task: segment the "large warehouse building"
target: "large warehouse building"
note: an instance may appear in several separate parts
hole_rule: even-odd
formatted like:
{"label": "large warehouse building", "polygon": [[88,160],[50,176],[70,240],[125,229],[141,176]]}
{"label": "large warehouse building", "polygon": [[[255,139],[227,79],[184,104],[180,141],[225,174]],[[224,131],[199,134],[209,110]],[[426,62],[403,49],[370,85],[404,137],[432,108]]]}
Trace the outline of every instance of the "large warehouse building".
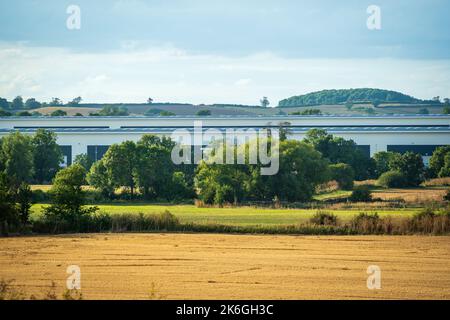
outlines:
{"label": "large warehouse building", "polygon": [[71,164],[77,155],[87,153],[93,161],[100,159],[107,150],[110,145],[128,140],[137,141],[143,134],[153,134],[170,136],[174,130],[183,128],[192,131],[195,123],[202,122],[202,130],[215,129],[222,131],[229,129],[255,129],[289,127],[290,139],[302,139],[308,130],[315,128],[321,128],[334,135],[353,140],[370,156],[380,151],[393,151],[400,152],[413,151],[422,155],[426,164],[434,150],[439,146],[450,144],[450,115],[394,115],[372,116],[326,116],[274,116],[268,117],[260,116],[182,117],[177,116],[171,117],[10,117],[0,118],[0,137],[14,131],[31,134],[41,127],[56,132],[58,137],[58,143],[61,147],[65,157],[66,164]]}

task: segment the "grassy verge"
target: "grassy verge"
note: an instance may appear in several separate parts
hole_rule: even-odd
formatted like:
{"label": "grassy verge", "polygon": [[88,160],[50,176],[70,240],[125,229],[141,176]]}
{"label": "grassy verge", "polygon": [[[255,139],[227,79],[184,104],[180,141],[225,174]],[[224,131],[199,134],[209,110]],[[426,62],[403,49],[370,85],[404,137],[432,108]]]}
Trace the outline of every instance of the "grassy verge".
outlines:
{"label": "grassy verge", "polygon": [[[235,226],[268,226],[293,225],[301,223],[306,223],[318,211],[313,209],[274,209],[249,207],[215,208],[199,208],[193,205],[159,205],[137,204],[116,204],[114,205],[99,205],[100,212],[110,215],[133,214],[158,214],[167,210],[177,217],[181,223],[188,224],[194,224],[209,225],[213,224]],[[371,213],[378,212],[379,217],[390,217],[394,219],[410,217],[421,210],[419,209],[403,209],[371,210],[362,210]],[[347,210],[330,210],[343,222],[348,222],[361,211],[361,209]],[[37,204],[32,207],[32,211],[31,220],[39,219],[42,213],[42,209],[46,204]]]}

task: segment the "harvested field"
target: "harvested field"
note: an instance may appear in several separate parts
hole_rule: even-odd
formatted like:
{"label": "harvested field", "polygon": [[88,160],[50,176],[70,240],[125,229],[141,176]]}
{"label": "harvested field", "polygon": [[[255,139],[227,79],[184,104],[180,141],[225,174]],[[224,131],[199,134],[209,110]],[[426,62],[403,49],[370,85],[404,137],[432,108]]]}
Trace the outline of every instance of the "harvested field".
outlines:
{"label": "harvested field", "polygon": [[380,198],[383,200],[402,200],[408,203],[420,203],[435,202],[439,202],[443,201],[443,198],[447,191],[447,189],[443,188],[426,188],[428,189],[420,188],[413,188],[409,189],[390,189],[377,191],[373,193],[373,198]]}
{"label": "harvested field", "polygon": [[[44,295],[53,280],[61,294],[65,289],[67,265],[80,265],[82,291],[84,299],[146,299],[153,298],[176,299],[407,299],[450,299],[450,237],[408,236],[342,236],[338,237],[320,236],[267,236],[188,234],[97,234],[93,235],[79,235],[6,238],[0,238],[0,279],[13,280],[15,288],[38,297]],[[368,290],[366,284],[367,277],[366,270],[369,265],[378,265],[382,272],[382,288],[378,290]]]}

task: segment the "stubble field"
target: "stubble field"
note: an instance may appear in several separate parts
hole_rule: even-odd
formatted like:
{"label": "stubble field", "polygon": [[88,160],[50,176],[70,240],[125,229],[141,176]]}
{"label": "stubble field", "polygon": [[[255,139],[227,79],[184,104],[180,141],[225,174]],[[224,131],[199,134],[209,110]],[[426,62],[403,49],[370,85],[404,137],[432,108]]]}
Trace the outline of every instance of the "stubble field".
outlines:
{"label": "stubble field", "polygon": [[[81,284],[84,299],[402,299],[450,299],[450,237],[412,236],[274,236],[195,234],[96,234],[92,235],[78,235],[6,238],[0,238],[0,279],[13,281],[14,288],[29,295],[43,296],[54,280],[57,294],[64,292],[67,278],[66,269],[68,265],[78,265],[81,269]],[[366,285],[367,275],[366,271],[369,264],[381,267],[381,290],[369,290]]]}

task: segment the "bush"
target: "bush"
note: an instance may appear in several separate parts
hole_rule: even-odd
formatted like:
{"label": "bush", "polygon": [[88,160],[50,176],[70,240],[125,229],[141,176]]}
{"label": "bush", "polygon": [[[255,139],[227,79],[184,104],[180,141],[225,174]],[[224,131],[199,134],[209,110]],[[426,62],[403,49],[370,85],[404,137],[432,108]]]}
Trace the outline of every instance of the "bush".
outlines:
{"label": "bush", "polygon": [[378,184],[386,188],[401,188],[406,186],[407,185],[407,181],[406,176],[402,173],[398,171],[389,171],[384,173],[380,176],[378,180]]}
{"label": "bush", "polygon": [[366,234],[375,234],[380,232],[382,228],[381,227],[381,220],[377,213],[372,214],[364,213],[360,213],[360,214],[353,218],[351,222],[351,229],[359,233]]}
{"label": "bush", "polygon": [[352,202],[371,202],[372,200],[372,195],[370,190],[366,185],[363,185],[356,187],[352,193],[349,199]]}
{"label": "bush", "polygon": [[173,215],[173,214],[166,210],[162,213],[158,215],[146,215],[142,213],[137,214],[127,214],[113,215],[111,216],[112,220],[111,231],[114,232],[128,232],[135,231],[139,232],[148,231],[173,231],[177,229],[180,224],[178,218]]}
{"label": "bush", "polygon": [[350,190],[353,188],[354,182],[355,173],[353,169],[350,165],[343,163],[339,163],[337,164],[330,165],[330,167],[331,175],[332,179],[336,181],[341,189],[346,190]]}
{"label": "bush", "polygon": [[318,225],[322,225],[337,226],[338,222],[338,220],[337,216],[331,213],[318,211],[310,218],[310,222],[313,224]]}
{"label": "bush", "polygon": [[435,212],[432,208],[427,208],[422,211],[414,215],[407,224],[407,228],[408,232],[413,233],[441,234],[449,233],[450,229],[450,212],[448,208],[442,211]]}

